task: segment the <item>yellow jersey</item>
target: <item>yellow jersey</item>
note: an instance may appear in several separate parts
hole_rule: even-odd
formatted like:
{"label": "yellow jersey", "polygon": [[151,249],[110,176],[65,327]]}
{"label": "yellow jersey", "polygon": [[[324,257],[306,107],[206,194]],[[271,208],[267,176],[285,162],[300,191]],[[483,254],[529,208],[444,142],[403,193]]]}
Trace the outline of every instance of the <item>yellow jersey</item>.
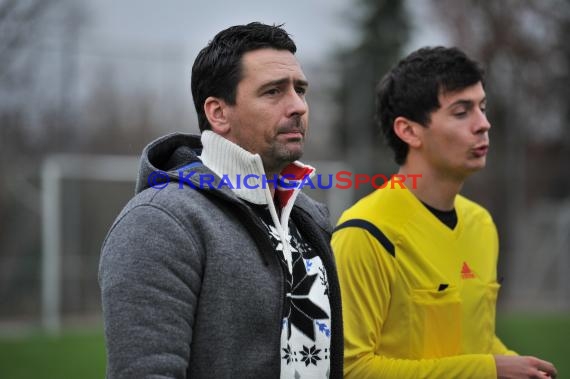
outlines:
{"label": "yellow jersey", "polygon": [[515,355],[495,336],[495,315],[497,294],[500,286],[497,282],[498,238],[495,225],[486,209],[459,195],[455,199],[457,223],[454,229],[450,229],[433,214],[407,189],[386,188],[375,191],[344,212],[333,235],[332,244],[337,264],[343,302],[345,349],[344,368],[345,378],[365,379],[370,378],[396,379],[419,378],[495,379],[497,375],[493,354]]}

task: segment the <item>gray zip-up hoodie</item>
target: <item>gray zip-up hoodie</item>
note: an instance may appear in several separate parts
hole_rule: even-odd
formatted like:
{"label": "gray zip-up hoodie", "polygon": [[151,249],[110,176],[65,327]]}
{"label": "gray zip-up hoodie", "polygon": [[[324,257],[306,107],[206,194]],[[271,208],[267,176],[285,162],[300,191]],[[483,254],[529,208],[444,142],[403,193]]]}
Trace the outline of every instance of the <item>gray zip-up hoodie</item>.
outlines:
{"label": "gray zip-up hoodie", "polygon": [[[114,378],[280,378],[280,336],[286,285],[282,267],[262,224],[246,203],[237,197],[227,186],[217,190],[220,179],[217,175],[212,187],[200,188],[199,174],[216,175],[197,158],[202,148],[199,137],[182,134],[174,134],[157,139],[144,149],[136,189],[136,196],[127,204],[112,226],[103,244],[99,273],[108,359],[107,376]],[[329,244],[331,230],[325,207],[300,192],[291,211],[291,217],[306,240],[318,253],[326,269],[329,283],[332,328],[330,358],[330,378],[341,378],[343,346],[340,291],[332,254]],[[168,177],[157,174],[158,170],[167,173]],[[150,188],[149,183],[164,189]],[[187,177],[188,169],[196,173]],[[186,179],[180,181],[180,171]]]}

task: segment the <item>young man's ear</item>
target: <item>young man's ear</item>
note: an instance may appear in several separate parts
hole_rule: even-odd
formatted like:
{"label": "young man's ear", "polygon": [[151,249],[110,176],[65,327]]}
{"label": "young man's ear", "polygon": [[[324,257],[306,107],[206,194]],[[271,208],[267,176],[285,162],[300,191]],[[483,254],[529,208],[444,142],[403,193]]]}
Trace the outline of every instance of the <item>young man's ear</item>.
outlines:
{"label": "young man's ear", "polygon": [[218,98],[210,96],[205,100],[204,104],[204,108],[205,114],[212,129],[212,131],[222,136],[227,134],[230,130],[230,126],[228,118],[228,107],[226,103],[222,100]]}
{"label": "young man's ear", "polygon": [[424,128],[421,125],[404,117],[399,117],[395,118],[393,127],[395,133],[398,137],[412,148],[416,148],[420,147],[422,143],[421,136],[421,132],[420,128]]}

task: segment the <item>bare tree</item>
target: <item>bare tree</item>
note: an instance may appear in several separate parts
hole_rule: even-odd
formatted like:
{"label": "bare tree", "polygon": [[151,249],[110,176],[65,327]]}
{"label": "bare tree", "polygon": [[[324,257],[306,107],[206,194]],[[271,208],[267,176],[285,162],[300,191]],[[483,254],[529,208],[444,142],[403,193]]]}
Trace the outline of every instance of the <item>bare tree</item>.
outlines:
{"label": "bare tree", "polygon": [[[409,37],[408,17],[401,1],[393,0],[382,1],[370,0],[360,0],[353,9],[355,16],[354,21],[360,37],[356,45],[347,49],[339,54],[341,83],[337,93],[337,103],[340,108],[340,116],[336,126],[337,144],[351,166],[363,174],[394,169],[391,154],[387,152],[387,148],[382,148],[376,123],[374,119],[375,88],[380,79],[401,56],[403,48]],[[356,194],[359,198],[365,193],[361,192]]]}

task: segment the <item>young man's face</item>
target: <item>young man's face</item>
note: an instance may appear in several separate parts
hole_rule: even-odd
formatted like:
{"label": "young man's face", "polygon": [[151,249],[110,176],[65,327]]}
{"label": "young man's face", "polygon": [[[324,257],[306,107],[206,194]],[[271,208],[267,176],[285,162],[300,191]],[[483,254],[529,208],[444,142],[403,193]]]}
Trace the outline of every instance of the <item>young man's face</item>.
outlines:
{"label": "young man's face", "polygon": [[488,132],[491,126],[485,114],[486,101],[485,92],[481,83],[479,83],[451,93],[440,93],[439,98],[440,108],[430,114],[430,122],[427,128],[421,128],[422,141],[421,152],[427,164],[442,175],[463,179],[473,172],[485,167],[489,144]]}
{"label": "young man's face", "polygon": [[261,157],[266,171],[277,173],[285,166],[301,157],[308,125],[308,107],[305,96],[308,84],[300,65],[293,54],[287,50],[261,49],[245,53],[242,58],[242,78],[237,87],[235,105],[229,106],[228,115],[230,130],[225,137],[252,153],[258,153]]}

